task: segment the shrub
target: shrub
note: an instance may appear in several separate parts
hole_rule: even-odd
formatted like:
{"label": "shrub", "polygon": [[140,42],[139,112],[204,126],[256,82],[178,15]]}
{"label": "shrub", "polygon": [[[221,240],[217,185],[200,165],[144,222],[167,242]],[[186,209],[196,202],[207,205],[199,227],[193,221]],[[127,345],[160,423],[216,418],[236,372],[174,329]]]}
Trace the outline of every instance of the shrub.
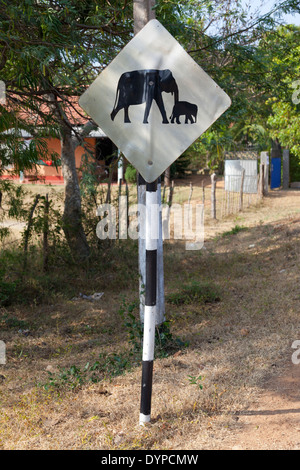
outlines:
{"label": "shrub", "polygon": [[125,174],[125,180],[129,183],[133,184],[136,183],[137,174],[136,170],[133,166],[129,164],[126,169]]}
{"label": "shrub", "polygon": [[11,282],[4,280],[4,272],[0,270],[0,306],[7,306],[11,304],[15,294],[17,286],[15,282]]}

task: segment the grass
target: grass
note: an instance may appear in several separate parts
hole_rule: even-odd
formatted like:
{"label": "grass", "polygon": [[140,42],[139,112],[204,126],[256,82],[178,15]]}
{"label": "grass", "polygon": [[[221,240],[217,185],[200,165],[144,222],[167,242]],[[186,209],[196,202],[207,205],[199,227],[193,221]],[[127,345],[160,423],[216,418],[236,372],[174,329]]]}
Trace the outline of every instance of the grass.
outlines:
{"label": "grass", "polygon": [[[16,295],[0,309],[0,339],[7,344],[7,364],[0,367],[0,449],[105,449],[129,450],[180,449],[219,449],[230,448],[232,440],[241,431],[236,415],[248,407],[263,389],[266,377],[277,373],[292,354],[288,346],[297,333],[299,296],[298,269],[300,257],[300,221],[287,219],[267,225],[262,224],[216,239],[206,240],[203,252],[186,252],[180,242],[166,243],[164,249],[167,323],[157,337],[154,368],[151,424],[141,429],[138,425],[141,378],[141,344],[138,303],[137,246],[131,242],[109,247],[85,269],[66,262],[66,257],[46,275],[41,274],[39,261],[33,257],[29,258],[28,275]],[[18,253],[15,249],[3,260],[11,267],[1,281],[9,284],[17,281],[19,273]],[[269,217],[276,221],[283,213],[283,205],[278,213],[278,201],[274,199],[273,207],[267,200]],[[79,293],[105,292],[98,302],[90,302],[79,297]],[[217,222],[216,231],[227,231],[227,221],[221,226]],[[260,221],[263,207],[252,215]],[[249,250],[249,245],[254,243],[256,248]],[[274,296],[274,284],[279,295]]]}
{"label": "grass", "polygon": [[239,226],[240,225],[236,225],[229,231],[225,231],[222,235],[223,237],[227,237],[233,235],[235,235],[241,232],[242,231],[247,230],[247,227]]}
{"label": "grass", "polygon": [[192,303],[211,303],[215,302],[220,301],[220,291],[219,287],[210,282],[204,282],[200,283],[197,281],[192,281],[191,283],[185,284],[176,292],[170,294],[166,296],[166,301],[171,304],[178,305],[188,305]]}

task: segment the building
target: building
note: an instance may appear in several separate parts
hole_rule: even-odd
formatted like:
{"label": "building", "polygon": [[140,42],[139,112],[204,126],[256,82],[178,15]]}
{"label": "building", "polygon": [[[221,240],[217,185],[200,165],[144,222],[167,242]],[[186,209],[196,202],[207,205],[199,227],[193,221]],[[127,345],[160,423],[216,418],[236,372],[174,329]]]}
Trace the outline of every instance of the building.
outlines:
{"label": "building", "polygon": [[[61,143],[59,138],[48,137],[44,139],[49,151],[49,158],[41,158],[35,168],[29,171],[16,173],[14,165],[5,168],[0,177],[2,179],[15,180],[19,182],[26,183],[36,182],[48,184],[64,184],[61,166],[59,158],[61,154]],[[109,164],[117,157],[112,157],[113,154],[116,155],[117,149],[113,143],[104,133],[99,127],[90,133],[84,140],[86,142],[89,153],[93,155],[97,164],[97,174],[104,177],[108,175]],[[81,111],[78,110],[78,105],[72,104],[72,111],[68,117],[70,121],[78,126],[83,125],[87,120],[82,119]],[[81,176],[81,169],[83,161],[83,157],[86,152],[83,146],[78,146],[75,151],[75,162],[79,177]],[[20,133],[20,138],[24,140],[24,145],[29,145],[32,136],[22,129]],[[52,161],[51,156],[54,152],[58,157],[56,162]],[[117,170],[113,171],[113,179],[117,179]]]}

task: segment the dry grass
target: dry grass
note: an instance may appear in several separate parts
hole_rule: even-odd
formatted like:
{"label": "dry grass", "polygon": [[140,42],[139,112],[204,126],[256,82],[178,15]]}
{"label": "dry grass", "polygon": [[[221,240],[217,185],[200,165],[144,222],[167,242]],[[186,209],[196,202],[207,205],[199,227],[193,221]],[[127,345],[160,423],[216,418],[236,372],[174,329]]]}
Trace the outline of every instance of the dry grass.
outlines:
{"label": "dry grass", "polygon": [[[180,291],[182,284],[196,281],[214,283],[221,292],[220,301],[212,303],[193,302],[181,305],[167,304],[167,316],[171,323],[172,335],[189,342],[189,346],[167,357],[155,360],[151,424],[142,428],[138,425],[140,392],[141,366],[133,362],[130,372],[114,377],[105,377],[98,383],[86,383],[72,391],[67,386],[45,390],[42,385],[49,381],[48,371],[57,375],[59,367],[84,366],[87,362],[94,363],[101,353],[122,355],[128,348],[128,331],[118,313],[124,296],[128,305],[137,298],[134,278],[119,290],[111,289],[109,281],[99,279],[99,291],[104,290],[104,295],[98,303],[59,299],[50,305],[34,305],[2,309],[0,315],[26,322],[13,325],[2,322],[1,339],[7,343],[7,364],[0,367],[0,448],[8,449],[231,449],[240,430],[237,415],[255,401],[267,378],[278,374],[292,355],[291,344],[300,335],[299,310],[300,289],[299,283],[300,241],[299,193],[290,191],[273,193],[259,207],[247,209],[242,215],[214,223],[207,220],[205,249],[199,252],[186,252],[182,243],[165,243],[165,273],[166,295]],[[238,224],[249,228],[238,233],[222,237],[221,233],[230,230]],[[108,276],[118,276],[118,272],[111,266]]]}

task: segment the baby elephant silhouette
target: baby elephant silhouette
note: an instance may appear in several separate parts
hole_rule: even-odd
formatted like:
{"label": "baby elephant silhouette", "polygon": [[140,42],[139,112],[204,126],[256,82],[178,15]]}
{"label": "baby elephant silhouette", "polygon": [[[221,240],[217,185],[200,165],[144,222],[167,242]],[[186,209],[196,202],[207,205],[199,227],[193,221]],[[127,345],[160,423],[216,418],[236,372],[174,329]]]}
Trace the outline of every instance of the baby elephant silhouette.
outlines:
{"label": "baby elephant silhouette", "polygon": [[170,116],[171,123],[174,123],[175,118],[177,124],[181,124],[179,117],[183,115],[185,116],[185,124],[189,124],[188,123],[189,120],[192,124],[197,121],[197,117],[198,109],[197,105],[184,101],[178,101],[174,105],[171,117]]}

